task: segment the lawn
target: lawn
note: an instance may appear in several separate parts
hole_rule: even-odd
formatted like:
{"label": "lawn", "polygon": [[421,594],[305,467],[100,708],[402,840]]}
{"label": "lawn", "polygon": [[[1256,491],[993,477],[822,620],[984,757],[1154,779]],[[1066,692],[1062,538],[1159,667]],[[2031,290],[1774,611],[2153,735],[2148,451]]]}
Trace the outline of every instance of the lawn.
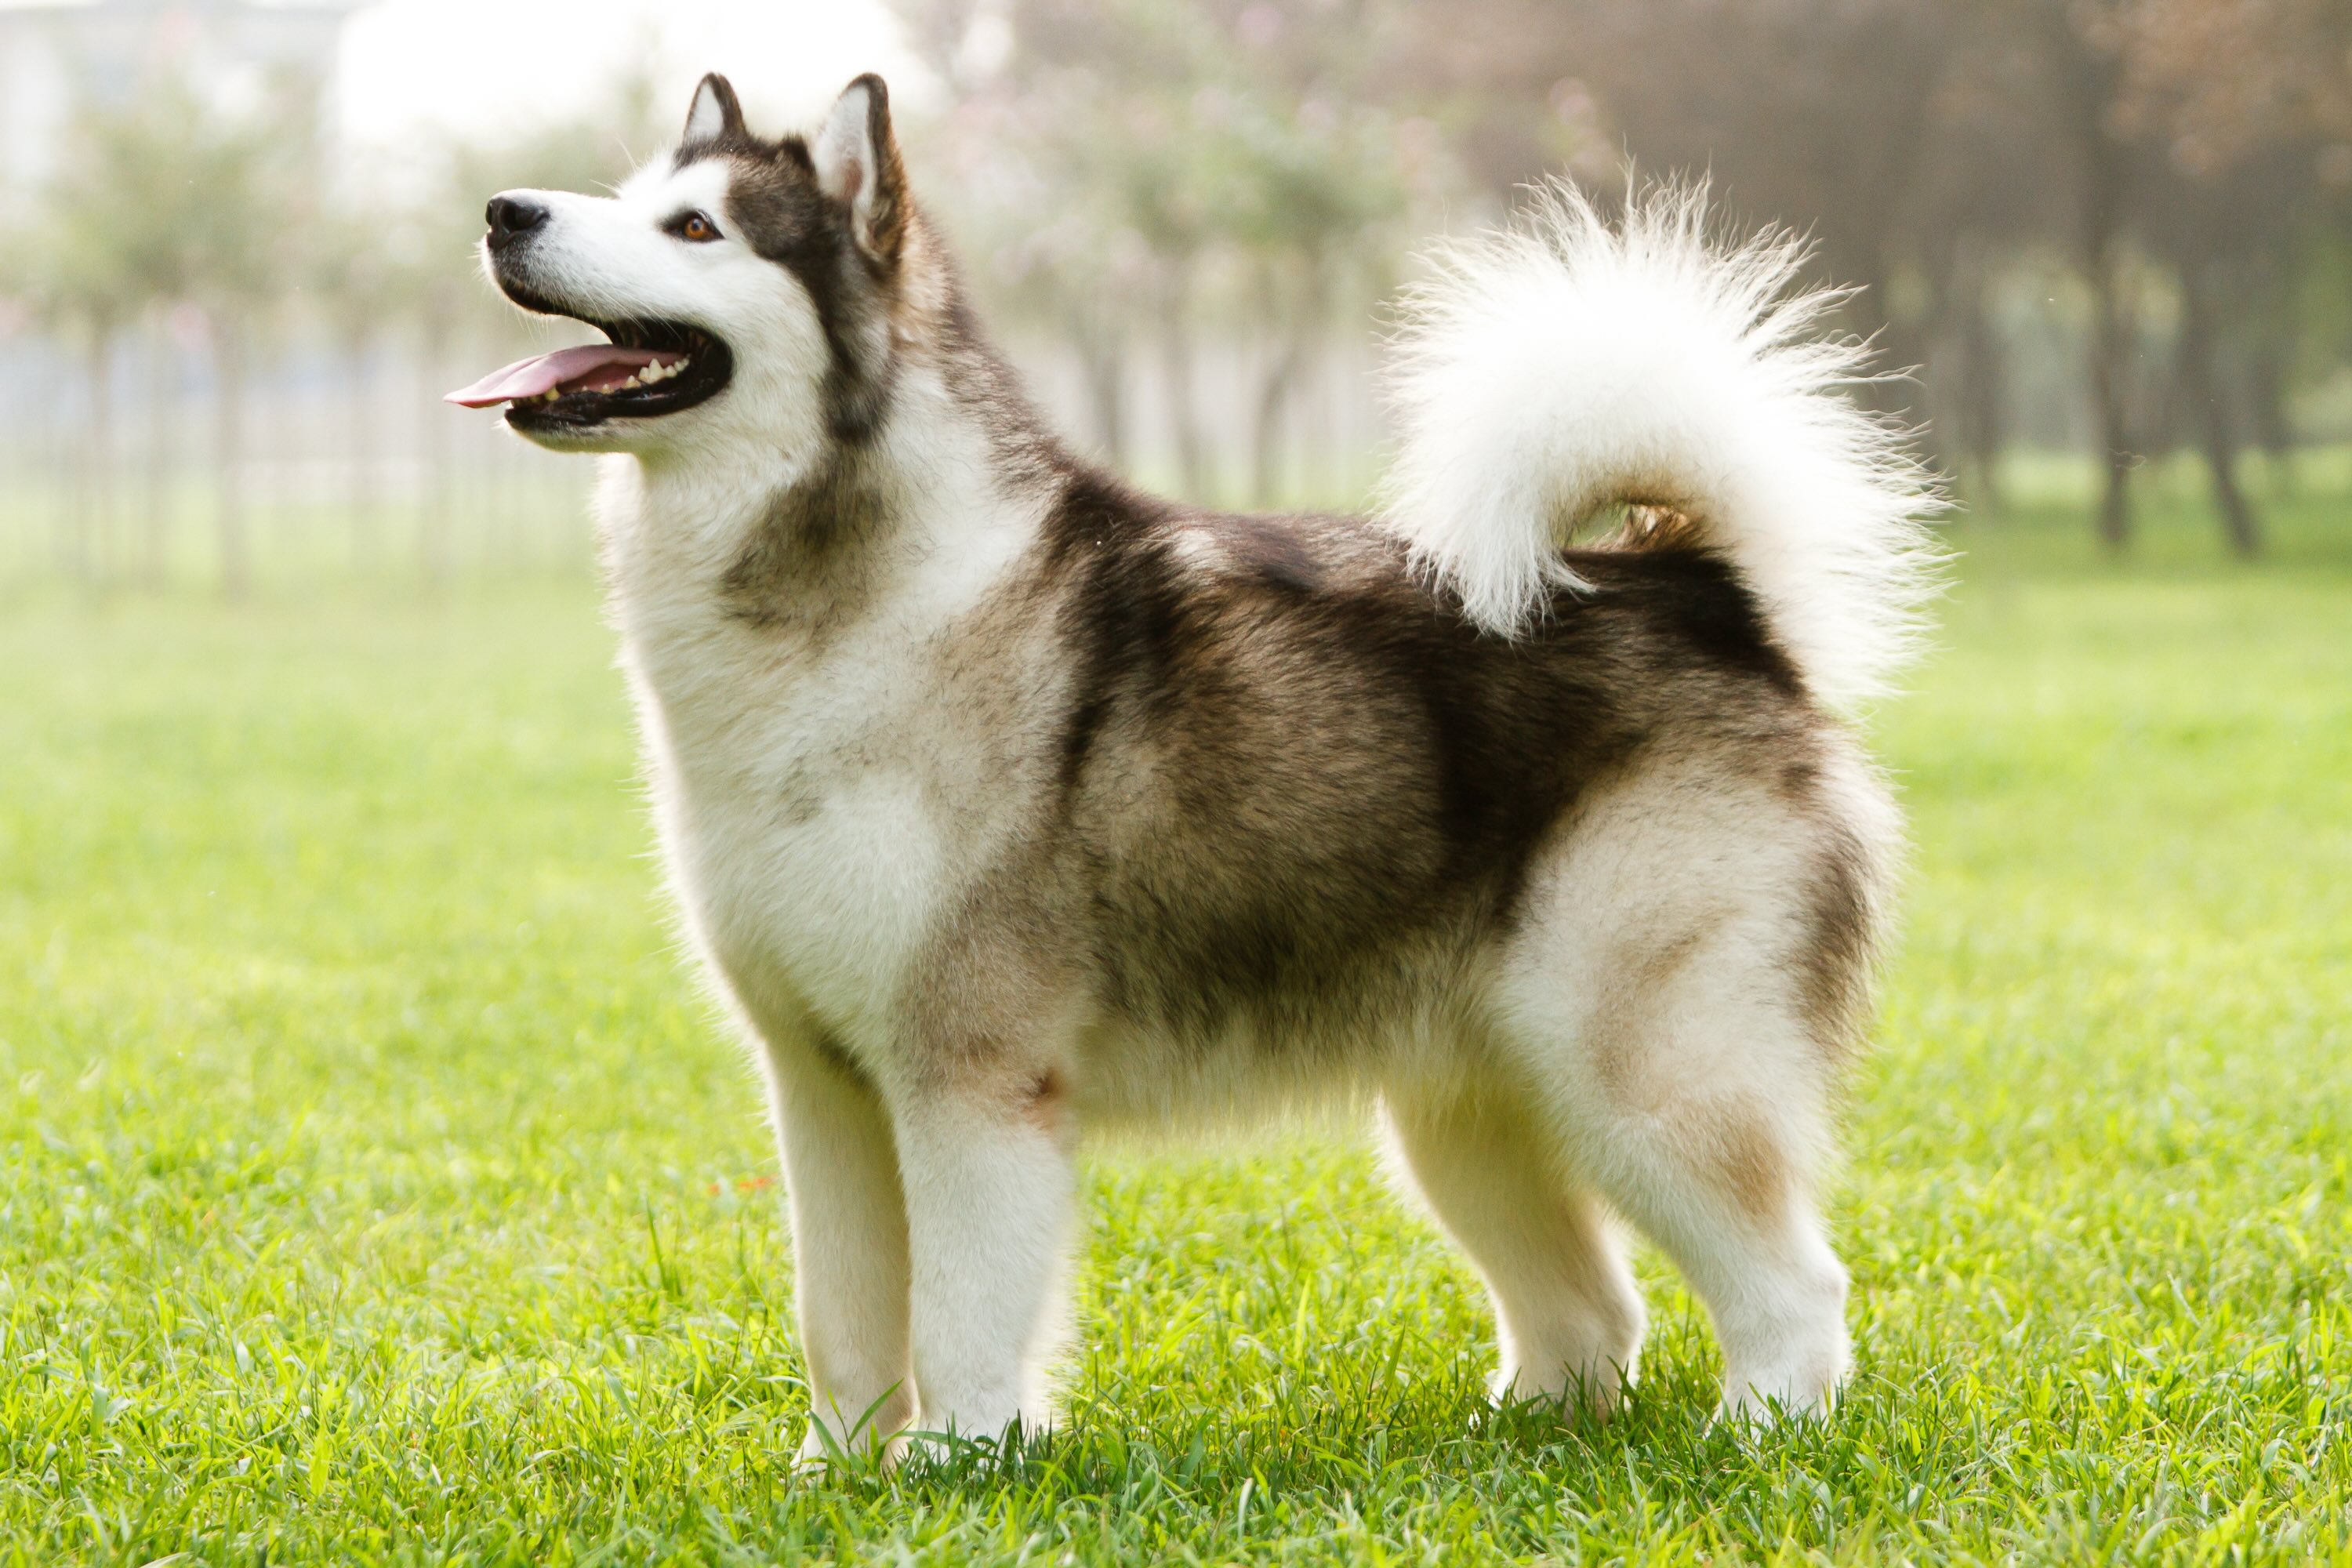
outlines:
{"label": "lawn", "polygon": [[2185,506],[2121,569],[2096,560],[2063,507],[1970,525],[1938,652],[1874,726],[1913,810],[1916,852],[1875,1053],[1854,1084],[1834,1223],[1853,1272],[1859,1371],[1833,1423],[1759,1439],[1706,1426],[1716,1352],[1672,1275],[1645,1255],[1655,1328],[1630,1411],[1603,1428],[1481,1402],[1491,1352],[1480,1292],[1430,1227],[1391,1199],[1360,1140],[1317,1131],[1234,1149],[1093,1156],[1065,1431],[1007,1468],[946,1465],[812,1483],[786,1471],[804,1411],[774,1165],[750,1074],[673,953],[635,788],[625,708],[590,591],[577,581],[473,586],[434,603],[331,584],[231,613],[186,597],[83,607],[30,597],[0,615],[0,1563],[348,1562],[1432,1562],[1435,1560],[2352,1560],[2352,509],[2325,497],[2286,508],[2273,564],[2229,567]]}

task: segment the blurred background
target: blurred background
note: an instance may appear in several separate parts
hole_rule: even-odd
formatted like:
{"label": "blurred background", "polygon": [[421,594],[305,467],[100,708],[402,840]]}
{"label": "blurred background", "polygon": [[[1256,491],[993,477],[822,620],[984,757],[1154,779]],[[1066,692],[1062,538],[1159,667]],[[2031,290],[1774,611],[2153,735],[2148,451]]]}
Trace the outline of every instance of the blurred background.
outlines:
{"label": "blurred background", "polygon": [[94,0],[0,6],[0,595],[198,587],[227,596],[331,577],[414,592],[472,574],[585,572],[584,466],[543,456],[438,396],[561,331],[518,318],[481,281],[470,253],[487,195],[513,184],[593,188],[669,142],[702,69],[730,72],[761,129],[806,124],[857,70],[889,76],[919,195],[948,223],[1004,342],[1071,437],[1160,488],[1222,504],[1355,504],[1379,468],[1383,432],[1369,384],[1380,308],[1424,237],[1495,222],[1519,184],[1561,170],[1604,195],[1638,174],[1707,171],[1727,213],[1811,234],[1823,276],[1859,286],[1848,323],[1911,375],[1865,395],[1913,422],[1979,521],[2042,517],[2124,552],[2147,508],[2194,509],[2213,559],[2345,545],[2336,495],[2352,472],[2352,0],[877,0],[686,5],[608,0]]}

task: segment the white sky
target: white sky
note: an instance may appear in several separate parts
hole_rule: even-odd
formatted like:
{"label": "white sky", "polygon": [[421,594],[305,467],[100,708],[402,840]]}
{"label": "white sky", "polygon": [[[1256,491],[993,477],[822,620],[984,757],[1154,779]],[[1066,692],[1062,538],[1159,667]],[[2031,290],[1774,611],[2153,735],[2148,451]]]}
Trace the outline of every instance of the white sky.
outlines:
{"label": "white sky", "polygon": [[[649,62],[656,90],[656,122],[682,125],[694,85],[705,71],[720,70],[735,84],[755,130],[772,133],[814,127],[839,90],[861,71],[878,70],[889,79],[895,104],[919,112],[940,97],[937,83],[909,52],[884,0],[367,0],[345,16],[338,38],[336,115],[344,178],[355,187],[392,193],[434,174],[437,160],[416,156],[420,132],[430,144],[494,146],[545,123],[574,118],[605,101],[617,83]],[[9,153],[19,178],[38,177],[40,154],[24,151],[54,131],[67,101],[58,89],[34,102],[46,79],[29,83],[0,68],[0,153]],[[258,66],[215,59],[207,89],[226,106],[259,90]],[[0,11],[82,4],[89,0],[0,0]],[[258,5],[305,9],[304,0],[255,0]],[[159,26],[170,29],[173,7],[158,10]],[[630,147],[641,158],[656,149]]]}
{"label": "white sky", "polygon": [[650,52],[657,80],[682,124],[694,84],[706,70],[720,70],[736,85],[756,130],[781,131],[811,122],[851,78],[871,68],[889,78],[895,99],[923,102],[929,82],[904,48],[896,19],[876,0],[375,0],[354,13],[342,34],[341,119],[356,150],[386,147],[419,128],[440,128],[491,141],[583,109],[639,58]]}

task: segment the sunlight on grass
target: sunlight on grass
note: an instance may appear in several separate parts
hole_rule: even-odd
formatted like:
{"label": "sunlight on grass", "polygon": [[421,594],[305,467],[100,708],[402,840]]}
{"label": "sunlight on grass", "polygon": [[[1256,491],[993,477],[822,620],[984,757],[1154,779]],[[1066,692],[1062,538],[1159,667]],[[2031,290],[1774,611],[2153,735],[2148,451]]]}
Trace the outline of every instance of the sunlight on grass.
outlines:
{"label": "sunlight on grass", "polygon": [[785,1472],[803,1410],[774,1166],[751,1078],[670,951],[607,637],[577,585],[478,589],[436,606],[290,595],[241,615],[162,600],[24,610],[0,640],[0,1561],[758,1562],[819,1554],[889,1562],[1450,1562],[1802,1556],[2038,1561],[2352,1557],[2352,572],[2341,505],[2282,505],[2279,566],[2223,567],[2201,521],[2158,512],[2139,566],[2105,564],[2047,499],[1959,531],[1971,561],[1918,689],[1876,723],[1915,816],[1916,864],[1877,1053],[1854,1085],[1836,1226],[1853,1268],[1860,1371],[1834,1423],[1759,1441],[1705,1426],[1716,1356],[1703,1321],[1655,1258],[1643,1259],[1656,1322],[1632,1409],[1605,1428],[1482,1403],[1492,1352],[1475,1281],[1351,1142],[1305,1136],[1241,1150],[1097,1156],[1064,1434],[996,1474],[972,1459],[815,1485]]}

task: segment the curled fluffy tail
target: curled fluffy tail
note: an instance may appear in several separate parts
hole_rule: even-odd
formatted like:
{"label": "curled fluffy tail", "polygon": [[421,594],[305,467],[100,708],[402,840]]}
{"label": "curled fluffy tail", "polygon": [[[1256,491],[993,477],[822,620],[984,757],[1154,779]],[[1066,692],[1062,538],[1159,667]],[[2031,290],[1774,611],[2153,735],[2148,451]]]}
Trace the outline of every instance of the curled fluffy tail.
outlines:
{"label": "curled fluffy tail", "polygon": [[1881,690],[1912,648],[1937,558],[1920,521],[1939,507],[1929,476],[1905,453],[1903,433],[1859,410],[1841,390],[1863,375],[1864,349],[1824,331],[1824,317],[1845,295],[1796,287],[1805,247],[1783,232],[1729,247],[1708,239],[1704,188],[1663,188],[1636,199],[1613,225],[1565,184],[1550,185],[1515,226],[1438,252],[1433,277],[1406,296],[1387,385],[1402,439],[1381,509],[1423,569],[1457,593],[1469,617],[1500,636],[1524,635],[1559,586],[1578,583],[1560,552],[1580,526],[1622,504],[1664,508],[1682,521],[1653,536],[1724,554],[1761,604],[1772,630],[1822,701],[1846,708]]}

